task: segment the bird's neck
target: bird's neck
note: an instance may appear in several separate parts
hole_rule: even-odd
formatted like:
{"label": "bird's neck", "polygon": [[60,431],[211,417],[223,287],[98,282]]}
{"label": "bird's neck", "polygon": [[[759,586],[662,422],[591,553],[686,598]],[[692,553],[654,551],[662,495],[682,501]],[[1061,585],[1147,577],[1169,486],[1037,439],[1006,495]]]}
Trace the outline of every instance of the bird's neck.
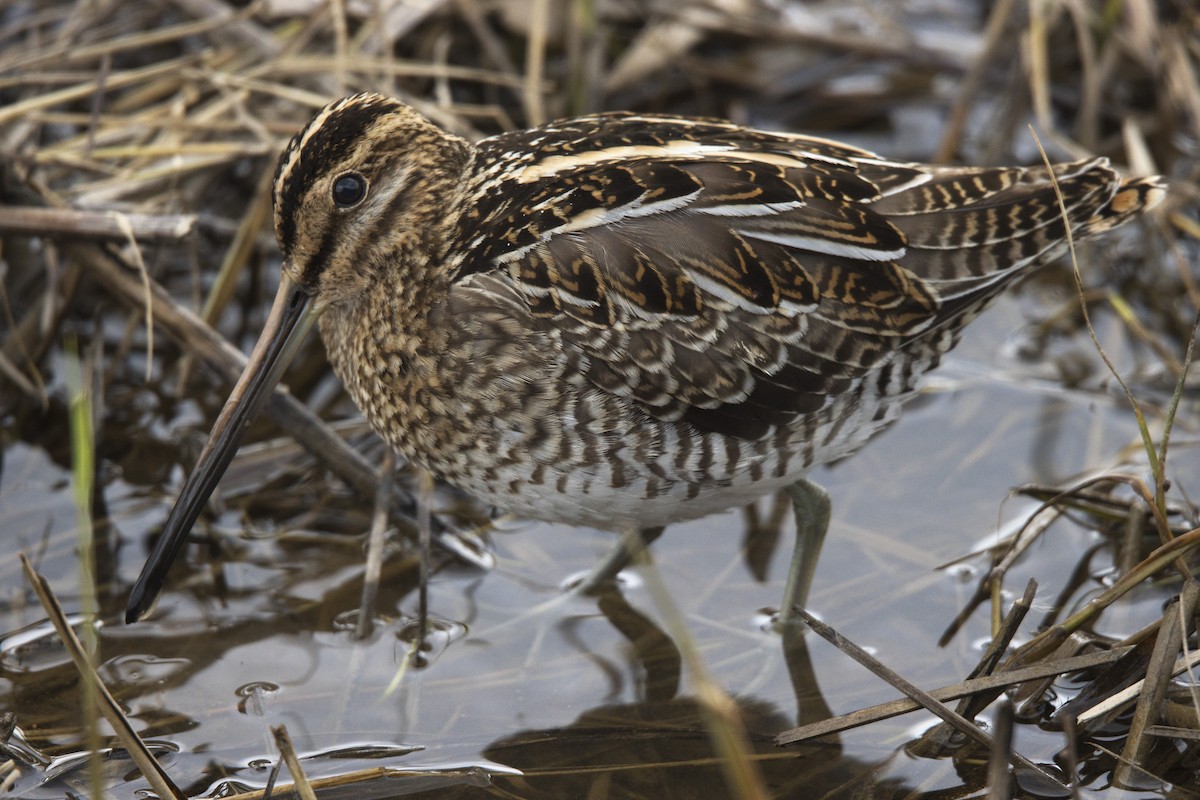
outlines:
{"label": "bird's neck", "polygon": [[399,440],[400,432],[413,429],[414,418],[447,404],[449,388],[439,383],[436,360],[443,345],[444,332],[430,320],[446,297],[445,272],[430,262],[429,254],[404,254],[357,299],[329,307],[320,319],[320,331],[332,366],[356,404],[392,446],[411,459],[414,455],[412,442]]}
{"label": "bird's neck", "polygon": [[446,263],[446,253],[462,209],[437,200],[460,197],[450,189],[469,171],[473,154],[466,142],[449,141],[439,165],[425,170],[403,229],[376,240],[371,256],[376,268],[367,270],[372,280],[355,297],[331,305],[321,316],[320,328],[330,361],[354,401],[390,444],[411,459],[415,453],[412,441],[400,441],[400,432],[421,429],[423,418],[445,414],[454,390],[440,384],[437,362],[449,331],[436,323],[449,295],[451,272]]}

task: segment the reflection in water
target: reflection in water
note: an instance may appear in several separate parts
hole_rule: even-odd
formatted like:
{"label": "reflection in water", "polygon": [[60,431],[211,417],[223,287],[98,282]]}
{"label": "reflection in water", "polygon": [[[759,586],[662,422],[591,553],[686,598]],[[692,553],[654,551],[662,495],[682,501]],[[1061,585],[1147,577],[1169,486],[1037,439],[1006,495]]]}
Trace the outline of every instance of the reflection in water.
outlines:
{"label": "reflection in water", "polygon": [[[263,733],[268,725],[286,722],[303,750],[304,764],[314,777],[341,773],[369,762],[435,771],[402,781],[406,791],[470,792],[486,783],[528,796],[564,797],[602,786],[617,792],[648,791],[652,797],[691,796],[720,784],[721,778],[709,738],[692,700],[678,695],[684,682],[678,648],[654,618],[615,588],[575,604],[566,615],[531,622],[575,651],[574,681],[590,672],[608,675],[607,703],[578,714],[573,723],[506,735],[491,742],[474,737],[466,743],[493,765],[486,772],[438,768],[454,756],[420,745],[440,723],[411,708],[413,700],[445,709],[450,694],[464,698],[454,712],[458,723],[498,700],[488,681],[509,682],[503,661],[492,663],[492,673],[480,673],[470,651],[483,646],[515,657],[528,638],[521,626],[491,629],[513,633],[512,641],[489,640],[486,629],[473,641],[462,625],[446,625],[438,648],[453,670],[465,664],[475,671],[469,686],[432,668],[413,673],[398,697],[387,699],[381,687],[398,658],[382,657],[392,645],[411,639],[412,623],[398,616],[366,642],[353,641],[352,626],[328,607],[350,596],[335,580],[321,605],[297,597],[290,587],[311,581],[311,576],[285,563],[279,573],[287,577],[268,600],[233,590],[221,615],[212,617],[214,605],[202,604],[212,619],[199,625],[173,621],[181,609],[136,627],[102,626],[103,674],[144,735],[159,743],[166,767],[189,792],[262,786],[271,761]],[[738,699],[757,763],[781,797],[804,788],[858,785],[878,766],[839,758],[840,746],[828,743],[783,752],[770,744],[773,735],[793,722],[769,700]],[[770,650],[785,651],[801,720],[830,713],[815,683],[804,635],[780,638],[756,631]],[[86,762],[77,752],[59,757],[51,773],[28,773],[42,781],[48,796],[82,784]],[[141,785],[127,761],[113,753],[111,787],[126,792]],[[403,741],[385,738],[387,707],[402,709],[411,729]],[[225,699],[195,692],[224,679],[240,678]],[[523,693],[538,690],[537,668],[513,676]],[[219,724],[223,739],[200,749],[192,743]],[[346,686],[338,662],[357,664],[355,689]],[[240,653],[271,652],[271,661],[254,668]],[[39,669],[25,671],[28,687],[35,692]],[[146,655],[151,651],[180,653],[173,660]],[[257,738],[263,756],[245,756]],[[563,662],[553,657],[543,667],[558,671]],[[392,586],[391,604],[407,599]],[[243,680],[254,673],[271,675],[270,679]],[[250,725],[229,720],[229,709]],[[330,623],[325,631],[313,630],[323,619]],[[597,635],[600,620],[610,634]],[[66,669],[51,661],[56,676]],[[433,762],[411,763],[429,754]],[[502,727],[488,722],[480,731]],[[280,613],[262,613],[273,605]]]}
{"label": "reflection in water", "polygon": [[651,619],[635,610],[619,591],[607,591],[598,598],[597,606],[606,619],[627,639],[632,650],[632,660],[637,666],[640,679],[635,688],[635,694],[649,703],[675,700],[680,685],[682,665],[682,659],[674,641]]}
{"label": "reflection in water", "polygon": [[[190,578],[175,580],[154,618],[135,626],[101,625],[98,661],[106,682],[177,781],[194,792],[262,785],[276,757],[267,726],[286,723],[314,778],[385,766],[421,773],[379,783],[439,797],[478,796],[497,787],[513,795],[567,796],[582,789],[710,791],[722,781],[705,731],[694,711],[689,677],[640,580],[621,581],[621,592],[566,600],[558,589],[565,576],[588,569],[612,542],[604,533],[539,525],[493,537],[500,564],[493,572],[445,564],[431,584],[431,607],[440,620],[421,669],[400,670],[411,641],[416,562],[406,550],[387,559],[371,638],[352,639],[362,575],[361,541],[340,531],[366,529],[369,522],[352,497],[308,491],[303,480],[257,494],[260,505],[286,493],[303,513],[248,532],[236,508],[214,516],[209,548],[189,548]],[[1022,514],[1020,502],[1001,503],[1003,492],[1042,473],[1020,457],[1036,451],[1044,394],[993,382],[927,398],[872,448],[818,476],[834,496],[834,523],[811,603],[822,615],[925,687],[956,682],[971,668],[987,632],[986,615],[976,614],[948,650],[935,649],[936,636],[962,600],[962,582],[932,569],[990,533],[999,507],[1007,518]],[[837,796],[894,796],[907,786],[956,794],[982,785],[981,761],[957,752],[944,759],[918,759],[901,748],[919,724],[910,718],[794,751],[769,744],[778,731],[895,696],[812,636],[781,637],[764,631],[754,613],[778,600],[784,566],[774,554],[792,533],[770,525],[768,509],[737,547],[746,525],[735,512],[670,530],[655,546],[656,560],[713,675],[739,702],[759,765],[780,796],[818,790]],[[0,660],[0,708],[16,713],[9,754],[26,752],[15,796],[57,798],[84,785],[77,677],[37,610],[16,601],[8,603]],[[17,532],[69,609],[78,608],[73,509],[66,469],[34,446],[8,447],[0,483],[0,521]],[[1092,531],[1059,526],[1019,566],[1008,585],[1038,576],[1046,599],[1062,594],[1065,607],[1096,590],[1109,550]],[[1105,449],[1127,437],[1123,411],[1098,411],[1094,395],[1065,395],[1051,426],[1071,428],[1057,439],[1055,459],[1063,465],[1087,464],[1084,446],[1102,425]],[[163,522],[163,493],[111,480],[104,488],[111,527],[123,542],[142,541]],[[127,544],[98,554],[112,580],[100,586],[103,623],[116,620],[143,553]],[[117,797],[144,786],[127,760],[114,753],[105,763]],[[1162,593],[1149,589],[1121,622],[1129,630],[1142,625]],[[1062,749],[1062,738],[1025,723],[1040,746],[1044,762]],[[1196,470],[1197,453],[1182,447],[1171,454],[1177,475]],[[1094,761],[1080,767],[1087,779],[1102,786],[1108,766]],[[14,563],[0,562],[3,585],[24,586]],[[935,439],[944,442],[917,465],[909,457]],[[979,430],[980,420],[993,420],[999,433]]]}
{"label": "reflection in water", "polygon": [[[483,753],[490,760],[522,770],[521,777],[495,776],[496,787],[524,798],[603,797],[687,798],[722,796],[723,779],[707,732],[700,721],[700,710],[690,698],[677,698],[673,700],[602,706],[587,710],[565,727],[520,732],[490,744]],[[754,760],[775,797],[850,797],[863,788],[863,784],[880,766],[842,758],[838,746],[819,743],[784,751],[771,745],[771,733],[787,726],[790,721],[769,705],[752,699],[737,698],[738,710],[749,735]],[[899,782],[877,787],[886,794],[901,789]]]}

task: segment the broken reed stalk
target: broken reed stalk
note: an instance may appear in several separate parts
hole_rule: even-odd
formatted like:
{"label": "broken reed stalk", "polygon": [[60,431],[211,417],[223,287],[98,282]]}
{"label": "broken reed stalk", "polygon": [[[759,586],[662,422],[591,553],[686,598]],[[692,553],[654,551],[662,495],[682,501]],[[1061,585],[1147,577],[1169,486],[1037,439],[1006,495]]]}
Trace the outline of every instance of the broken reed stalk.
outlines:
{"label": "broken reed stalk", "polygon": [[[991,751],[995,749],[992,737],[969,720],[963,717],[883,664],[857,645],[847,639],[830,626],[814,617],[801,607],[794,611],[820,636],[930,712],[937,716],[964,736]],[[1010,752],[1013,766],[1037,775],[1053,786],[1061,785],[1061,780],[1018,752]]]}
{"label": "broken reed stalk", "polygon": [[292,777],[293,781],[293,789],[301,800],[317,800],[314,790],[310,784],[301,764],[285,725],[281,724],[271,727],[271,732]]}
{"label": "broken reed stalk", "polygon": [[1153,739],[1146,735],[1146,729],[1158,721],[1171,673],[1171,668],[1181,647],[1183,638],[1191,628],[1200,594],[1200,584],[1191,579],[1186,583],[1181,597],[1170,602],[1163,615],[1163,621],[1146,671],[1146,675],[1120,761],[1114,774],[1114,782],[1123,785],[1132,785],[1133,771],[1145,762]]}
{"label": "broken reed stalk", "polygon": [[993,737],[993,746],[990,754],[988,776],[988,800],[1010,800],[1013,796],[1013,777],[1009,767],[1014,755],[1012,747],[1013,742],[1014,714],[1013,703],[1006,698],[1002,698],[997,704],[995,713],[992,720]]}
{"label": "broken reed stalk", "polygon": [[[999,691],[1025,683],[1092,669],[1115,662],[1132,648],[1124,647],[1108,651],[1101,651],[1054,661],[1044,661],[1028,666],[997,672],[989,676],[967,680],[957,684],[928,691],[929,696],[943,702],[969,697],[978,693]],[[823,736],[839,733],[922,709],[922,705],[915,700],[903,699],[867,707],[842,715],[784,731],[776,736],[775,744],[781,746],[799,743]]]}

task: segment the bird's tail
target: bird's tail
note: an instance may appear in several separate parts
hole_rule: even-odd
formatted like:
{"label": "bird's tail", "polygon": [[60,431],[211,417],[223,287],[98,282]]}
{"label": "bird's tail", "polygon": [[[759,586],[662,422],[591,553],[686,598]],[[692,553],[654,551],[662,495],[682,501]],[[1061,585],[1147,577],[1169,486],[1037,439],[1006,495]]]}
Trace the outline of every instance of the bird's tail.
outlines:
{"label": "bird's tail", "polygon": [[1157,206],[1165,199],[1167,192],[1167,184],[1162,176],[1122,179],[1109,200],[1084,222],[1081,232],[1086,238],[1122,225],[1133,217]]}

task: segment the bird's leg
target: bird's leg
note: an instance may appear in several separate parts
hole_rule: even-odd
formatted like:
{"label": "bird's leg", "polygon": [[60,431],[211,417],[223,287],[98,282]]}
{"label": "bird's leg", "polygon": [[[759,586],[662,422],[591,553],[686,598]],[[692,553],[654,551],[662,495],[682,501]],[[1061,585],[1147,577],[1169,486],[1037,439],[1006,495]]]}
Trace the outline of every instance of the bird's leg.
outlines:
{"label": "bird's leg", "polygon": [[585,594],[596,589],[599,585],[612,579],[633,560],[635,552],[647,546],[658,538],[664,530],[664,525],[645,529],[628,528],[624,531],[619,542],[592,571],[573,587],[573,591]]}
{"label": "bird's leg", "polygon": [[830,500],[824,489],[803,477],[787,488],[792,502],[796,525],[796,538],[776,627],[781,630],[800,623],[793,611],[794,606],[805,607],[831,516]]}
{"label": "bird's leg", "polygon": [[420,562],[420,575],[418,601],[419,633],[419,640],[423,643],[428,632],[428,586],[431,570],[430,555],[432,532],[432,510],[434,483],[433,474],[423,468],[419,468],[418,478],[417,507],[417,523],[419,538]]}

